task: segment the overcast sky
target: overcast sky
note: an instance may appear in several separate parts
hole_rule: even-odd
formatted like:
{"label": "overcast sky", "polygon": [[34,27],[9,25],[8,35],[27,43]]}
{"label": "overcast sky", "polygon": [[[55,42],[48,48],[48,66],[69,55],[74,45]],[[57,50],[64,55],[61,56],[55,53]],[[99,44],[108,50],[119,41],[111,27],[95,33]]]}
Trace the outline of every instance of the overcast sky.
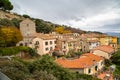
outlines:
{"label": "overcast sky", "polygon": [[14,6],[14,8],[13,12],[16,12],[20,14],[27,14],[31,16],[31,17],[38,18],[48,21],[50,21],[54,23],[67,25],[72,27],[79,28],[83,30],[92,31],[109,32],[119,32],[120,34],[120,0],[10,0]]}

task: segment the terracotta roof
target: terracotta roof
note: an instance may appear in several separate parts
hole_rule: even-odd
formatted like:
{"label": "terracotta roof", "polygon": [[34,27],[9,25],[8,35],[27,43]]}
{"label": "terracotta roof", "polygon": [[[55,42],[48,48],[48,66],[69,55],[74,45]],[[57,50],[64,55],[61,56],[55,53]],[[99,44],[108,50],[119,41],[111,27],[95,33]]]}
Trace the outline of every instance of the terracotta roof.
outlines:
{"label": "terracotta roof", "polygon": [[99,46],[93,49],[93,51],[96,50],[100,50],[105,52],[110,53],[114,52],[114,50],[111,46],[105,45],[101,45],[103,46]]}
{"label": "terracotta roof", "polygon": [[55,37],[51,36],[48,34],[38,33],[34,33],[32,36],[38,37],[45,40],[53,39],[57,39]]}
{"label": "terracotta roof", "polygon": [[114,80],[113,77],[113,75],[111,74],[109,74],[105,72],[100,74],[96,77],[103,80],[107,80],[108,79],[104,79],[108,77],[105,75],[109,75],[108,80]]}
{"label": "terracotta roof", "polygon": [[61,49],[59,47],[55,47],[54,51],[57,51]]}
{"label": "terracotta roof", "polygon": [[80,56],[83,57],[85,56],[91,59],[92,60],[94,60],[98,62],[104,58],[99,56],[98,56],[92,53],[87,53]]}
{"label": "terracotta roof", "polygon": [[87,53],[87,54],[82,55],[80,58],[71,60],[63,58],[58,58],[60,59],[55,60],[56,63],[64,67],[65,68],[85,68],[90,67],[96,63],[94,62],[100,62],[98,61],[103,60],[103,58],[99,56],[95,55],[91,53]]}
{"label": "terracotta roof", "polygon": [[97,42],[101,42],[98,40],[89,40],[86,42],[93,42],[91,43]]}

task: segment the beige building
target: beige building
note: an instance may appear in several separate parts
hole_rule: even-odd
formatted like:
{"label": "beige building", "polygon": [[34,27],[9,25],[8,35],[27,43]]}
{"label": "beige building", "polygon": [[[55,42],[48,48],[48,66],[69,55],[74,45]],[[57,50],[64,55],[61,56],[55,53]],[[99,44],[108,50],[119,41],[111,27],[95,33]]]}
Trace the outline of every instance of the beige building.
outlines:
{"label": "beige building", "polygon": [[82,46],[86,46],[84,44],[84,42],[81,46],[79,39],[66,38],[62,39],[64,38],[60,39],[57,39],[57,45],[56,45],[58,49],[59,47],[59,50],[63,52],[64,55],[68,54],[70,50],[70,53],[72,51],[77,52],[81,52],[83,50],[85,51],[86,49],[87,48],[83,47],[84,49],[82,49]]}
{"label": "beige building", "polygon": [[98,47],[96,46],[100,46],[100,41],[98,40],[87,40],[87,41],[89,44],[89,50],[93,50],[91,49]]}
{"label": "beige building", "polygon": [[85,53],[87,54],[83,54],[82,56],[79,57],[81,58],[75,59],[70,60],[72,59],[70,59],[60,58],[56,60],[55,61],[55,62],[65,68],[67,68],[73,71],[81,73],[90,75],[94,75],[98,73],[100,71],[101,71],[104,66],[104,59],[102,57],[95,55],[91,53]]}
{"label": "beige building", "polygon": [[110,59],[113,53],[114,53],[114,49],[110,46],[104,45],[100,46],[99,46],[93,49],[92,52],[92,53],[96,55],[101,56],[107,59]]}
{"label": "beige building", "polygon": [[77,43],[81,45],[81,47],[80,51],[83,52],[89,52],[90,51],[89,46],[89,42],[88,42],[86,37],[81,36],[79,39],[79,43]]}
{"label": "beige building", "polygon": [[34,39],[30,42],[32,43],[28,45],[32,48],[35,48],[36,49],[38,54],[41,55],[47,54],[51,54],[55,48],[56,44],[56,38],[53,37],[46,34],[43,34],[37,33],[33,35],[37,37],[33,38]]}

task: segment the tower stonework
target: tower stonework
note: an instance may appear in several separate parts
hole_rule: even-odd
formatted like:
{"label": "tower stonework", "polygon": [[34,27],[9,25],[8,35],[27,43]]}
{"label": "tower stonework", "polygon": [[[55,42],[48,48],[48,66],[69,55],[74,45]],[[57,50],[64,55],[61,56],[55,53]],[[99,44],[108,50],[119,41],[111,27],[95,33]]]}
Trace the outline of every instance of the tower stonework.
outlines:
{"label": "tower stonework", "polygon": [[28,36],[30,36],[34,33],[36,33],[36,30],[35,23],[31,20],[27,18],[28,19],[23,20],[20,24],[20,30],[23,36],[23,37]]}
{"label": "tower stonework", "polygon": [[21,41],[17,44],[15,45],[20,46],[29,46],[29,45],[31,42],[33,38],[33,34],[36,33],[36,28],[35,23],[31,20],[27,18],[28,19],[24,19],[20,24],[20,31],[23,37],[23,40]]}

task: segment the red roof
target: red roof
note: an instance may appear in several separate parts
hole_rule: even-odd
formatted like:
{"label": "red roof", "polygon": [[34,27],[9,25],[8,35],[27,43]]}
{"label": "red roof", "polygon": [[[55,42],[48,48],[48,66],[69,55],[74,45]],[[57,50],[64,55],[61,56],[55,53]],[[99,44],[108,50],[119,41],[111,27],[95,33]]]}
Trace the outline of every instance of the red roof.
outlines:
{"label": "red roof", "polygon": [[101,42],[97,40],[88,40],[87,42],[95,43],[96,42]]}
{"label": "red roof", "polygon": [[98,61],[103,60],[103,58],[94,54],[90,53],[88,53],[83,55],[80,57],[81,58],[71,60],[63,58],[58,58],[60,59],[55,60],[56,63],[64,67],[65,68],[83,68],[90,67],[96,63],[94,62],[100,62]]}
{"label": "red roof", "polygon": [[114,51],[114,50],[111,46],[105,45],[101,45],[103,46],[99,46],[93,49],[93,52],[95,50],[99,50],[109,53],[113,53]]}

